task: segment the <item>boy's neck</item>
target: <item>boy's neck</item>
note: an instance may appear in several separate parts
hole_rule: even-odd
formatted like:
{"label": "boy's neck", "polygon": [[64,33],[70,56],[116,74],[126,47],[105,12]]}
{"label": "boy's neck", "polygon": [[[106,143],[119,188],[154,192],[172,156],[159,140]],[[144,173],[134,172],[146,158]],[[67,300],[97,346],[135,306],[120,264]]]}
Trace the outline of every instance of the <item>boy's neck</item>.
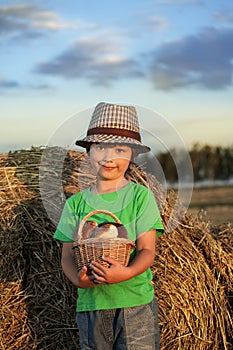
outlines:
{"label": "boy's neck", "polygon": [[96,185],[93,186],[91,191],[94,193],[102,194],[105,193],[115,192],[126,186],[129,182],[127,179],[123,178],[123,179],[117,181],[117,182],[102,180],[97,180]]}

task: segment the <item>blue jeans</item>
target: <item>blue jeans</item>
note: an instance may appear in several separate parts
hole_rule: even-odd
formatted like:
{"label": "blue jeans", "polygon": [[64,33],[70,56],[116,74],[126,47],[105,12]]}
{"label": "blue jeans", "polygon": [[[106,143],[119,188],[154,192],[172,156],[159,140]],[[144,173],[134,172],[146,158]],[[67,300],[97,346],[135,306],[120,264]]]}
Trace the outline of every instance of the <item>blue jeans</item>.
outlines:
{"label": "blue jeans", "polygon": [[77,322],[79,333],[79,338],[81,350],[146,350],[160,350],[160,338],[158,320],[158,309],[156,300],[155,299],[150,303],[145,305],[134,307],[109,310],[103,310],[87,312],[77,312]]}

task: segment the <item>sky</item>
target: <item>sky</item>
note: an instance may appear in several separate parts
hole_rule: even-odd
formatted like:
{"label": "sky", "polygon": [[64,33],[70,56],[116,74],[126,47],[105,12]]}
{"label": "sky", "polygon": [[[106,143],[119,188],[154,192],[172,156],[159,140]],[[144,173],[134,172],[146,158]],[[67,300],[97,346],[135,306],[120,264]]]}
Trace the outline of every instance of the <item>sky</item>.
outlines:
{"label": "sky", "polygon": [[[232,146],[233,116],[233,6],[232,0],[130,0],[122,2],[102,0],[95,1],[91,0],[80,1],[38,0],[24,1],[0,0],[0,152],[4,153],[10,150],[30,148],[32,146],[45,146],[55,139],[54,135],[70,133],[70,139],[65,138],[69,147],[75,137],[84,134],[90,118],[90,112],[98,102],[105,102],[135,105],[141,107],[140,124],[144,131],[144,136],[150,144],[156,139],[168,148],[182,141],[189,149],[196,143],[225,146]],[[164,135],[161,129],[161,124],[166,125]]]}

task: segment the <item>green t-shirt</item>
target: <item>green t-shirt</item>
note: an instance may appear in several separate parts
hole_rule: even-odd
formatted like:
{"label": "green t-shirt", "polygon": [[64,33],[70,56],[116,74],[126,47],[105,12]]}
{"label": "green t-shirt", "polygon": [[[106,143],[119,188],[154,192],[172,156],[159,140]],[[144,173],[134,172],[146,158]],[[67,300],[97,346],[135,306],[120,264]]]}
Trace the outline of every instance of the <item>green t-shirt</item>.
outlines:
{"label": "green t-shirt", "polygon": [[[164,231],[159,211],[153,193],[145,186],[130,182],[129,184],[118,191],[104,194],[94,194],[88,189],[73,195],[66,201],[60,220],[55,233],[54,238],[64,242],[71,242],[75,240],[74,233],[81,220],[89,213],[97,209],[109,211],[116,215],[127,230],[128,238],[136,242],[139,235],[155,228],[157,236],[161,235]],[[137,306],[149,303],[153,298],[155,292],[151,283],[152,277],[151,269],[147,269],[145,272],[129,280],[115,284],[105,285],[97,285],[96,287],[85,289],[78,288],[77,312],[85,311],[89,311]],[[106,214],[94,214],[89,219],[99,223],[107,221],[115,221]]]}

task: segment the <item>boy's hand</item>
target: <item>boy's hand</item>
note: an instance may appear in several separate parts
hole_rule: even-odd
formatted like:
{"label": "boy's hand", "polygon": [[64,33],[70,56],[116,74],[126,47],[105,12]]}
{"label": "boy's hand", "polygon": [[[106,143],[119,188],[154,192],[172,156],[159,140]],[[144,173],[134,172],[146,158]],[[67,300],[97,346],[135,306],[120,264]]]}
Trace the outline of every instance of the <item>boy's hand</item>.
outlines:
{"label": "boy's hand", "polygon": [[103,260],[109,263],[111,267],[106,267],[95,261],[92,262],[90,266],[92,270],[92,274],[94,278],[94,283],[97,284],[113,284],[121,282],[127,280],[131,278],[130,269],[129,267],[126,267],[114,259],[113,259],[109,257],[103,257]]}
{"label": "boy's hand", "polygon": [[88,270],[86,266],[85,266],[79,271],[78,276],[78,287],[81,288],[88,288],[92,287],[96,285],[94,282],[94,276],[92,274],[88,274]]}

